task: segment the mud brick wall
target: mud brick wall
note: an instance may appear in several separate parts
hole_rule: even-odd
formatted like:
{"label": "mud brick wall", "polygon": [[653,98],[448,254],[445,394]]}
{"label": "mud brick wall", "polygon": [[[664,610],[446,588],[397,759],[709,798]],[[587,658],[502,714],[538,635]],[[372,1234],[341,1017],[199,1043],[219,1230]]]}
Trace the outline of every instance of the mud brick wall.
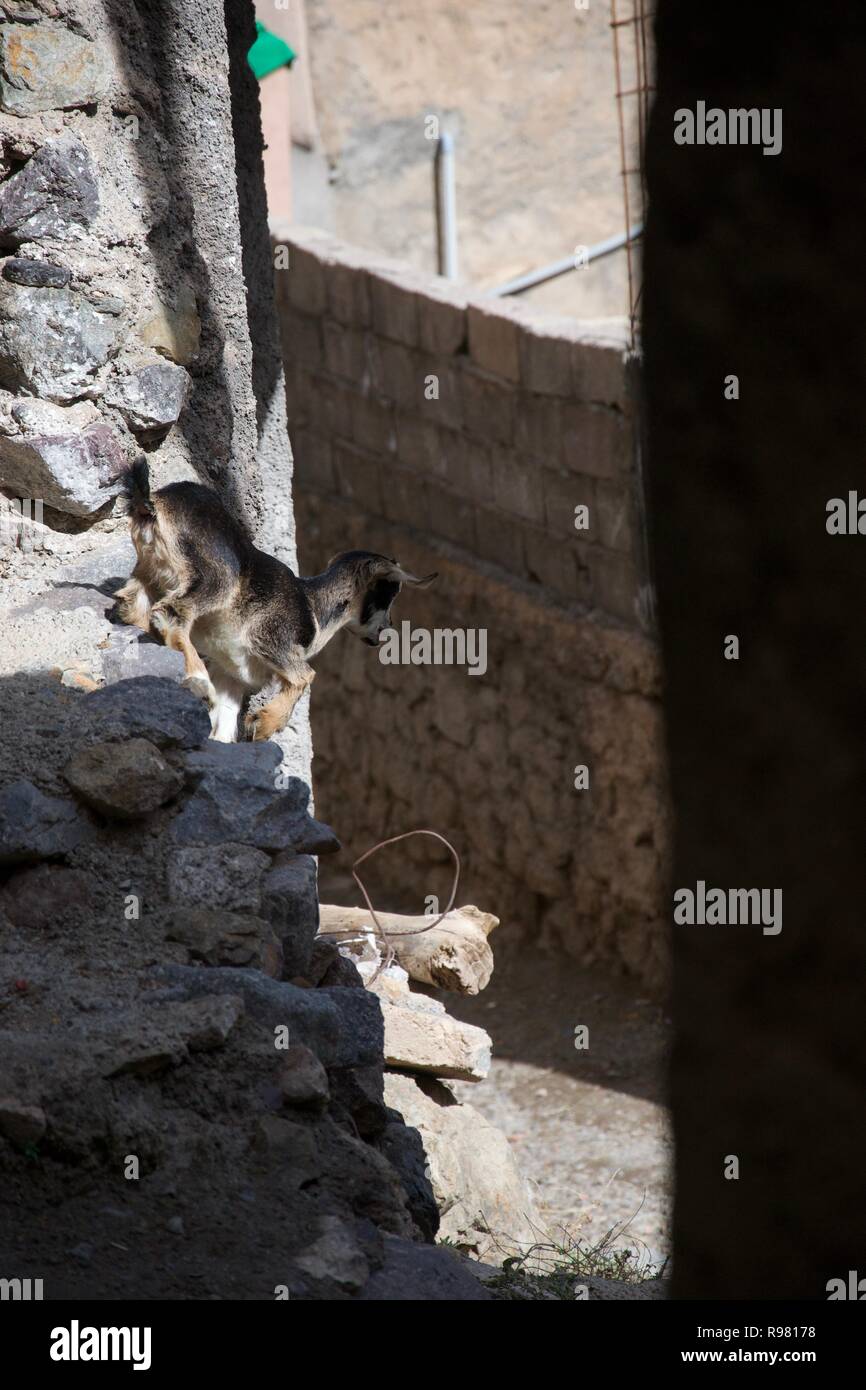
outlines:
{"label": "mud brick wall", "polygon": [[[381,836],[420,826],[435,828],[452,839],[464,860],[460,901],[476,901],[503,918],[500,950],[523,936],[563,947],[580,959],[625,968],[653,986],[663,979],[665,947],[661,916],[667,833],[656,645],[644,626],[648,597],[635,460],[633,392],[622,324],[539,317],[517,306],[468,297],[445,282],[363,254],[323,234],[273,227],[295,473],[301,571],[316,572],[338,551],[355,547],[381,550],[421,573],[440,572],[427,592],[404,591],[393,614],[416,628],[487,630],[487,672],[473,677],[464,666],[384,665],[372,651],[344,634],[317,659],[319,678],[312,700],[317,804],[344,840],[343,867]],[[417,839],[377,861],[371,880],[410,905],[449,890],[448,858]],[[575,790],[575,767],[589,767],[590,789]],[[575,507],[588,507],[589,529],[575,530]]]}

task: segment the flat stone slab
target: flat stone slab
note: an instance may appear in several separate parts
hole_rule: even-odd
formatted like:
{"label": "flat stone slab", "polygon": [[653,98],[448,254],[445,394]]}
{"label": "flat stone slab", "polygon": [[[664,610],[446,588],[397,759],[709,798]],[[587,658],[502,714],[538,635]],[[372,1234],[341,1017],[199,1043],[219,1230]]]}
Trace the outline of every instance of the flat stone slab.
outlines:
{"label": "flat stone slab", "polygon": [[0,864],[9,865],[62,856],[96,835],[94,827],[72,800],[45,795],[28,781],[21,780],[6,787],[0,794]]}
{"label": "flat stone slab", "polygon": [[[154,977],[168,987],[153,999],[188,999],[227,993],[243,995],[248,1014],[272,1033],[275,1028],[286,1025],[290,1044],[302,1043],[312,1051],[326,1068],[381,1064],[383,1039],[382,1020],[377,999],[362,989],[330,988],[306,989],[273,980],[256,971],[246,969],[212,970],[204,967],[165,965],[154,968]],[[274,1056],[278,1062],[282,1054],[275,1047]]]}
{"label": "flat stone slab", "polygon": [[492,1040],[483,1029],[455,1020],[445,1013],[378,998],[384,1019],[385,1057],[387,1065],[440,1077],[474,1081],[483,1080],[490,1070]]}

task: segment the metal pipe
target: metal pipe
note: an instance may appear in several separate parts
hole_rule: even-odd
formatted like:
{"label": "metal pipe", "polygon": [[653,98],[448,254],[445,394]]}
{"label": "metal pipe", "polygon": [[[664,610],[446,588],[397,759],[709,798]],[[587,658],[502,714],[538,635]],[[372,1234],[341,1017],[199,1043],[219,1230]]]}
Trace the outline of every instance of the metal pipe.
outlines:
{"label": "metal pipe", "polygon": [[[548,264],[486,291],[486,295],[498,297],[515,294],[577,269],[574,255]],[[585,257],[581,259],[581,265],[588,264],[628,245],[639,238],[643,231],[643,223],[638,223],[633,226],[628,233],[621,233],[607,238],[587,248]]]}
{"label": "metal pipe", "polygon": [[437,143],[434,165],[437,235],[437,270],[440,275],[453,280],[458,279],[458,258],[455,184],[454,141],[451,133],[443,133]]}

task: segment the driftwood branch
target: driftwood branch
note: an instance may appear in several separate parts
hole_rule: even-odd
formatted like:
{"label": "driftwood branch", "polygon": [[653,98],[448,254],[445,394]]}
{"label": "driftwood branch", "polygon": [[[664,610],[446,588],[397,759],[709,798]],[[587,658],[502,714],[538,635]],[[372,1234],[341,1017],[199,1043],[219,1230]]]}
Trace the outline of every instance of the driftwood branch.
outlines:
{"label": "driftwood branch", "polygon": [[[377,912],[377,917],[398,962],[414,980],[462,994],[476,995],[488,984],[493,968],[493,956],[487,937],[500,920],[494,916],[470,905],[451,910],[438,925],[431,927],[431,917]],[[319,935],[339,938],[373,928],[369,910],[321,904]]]}

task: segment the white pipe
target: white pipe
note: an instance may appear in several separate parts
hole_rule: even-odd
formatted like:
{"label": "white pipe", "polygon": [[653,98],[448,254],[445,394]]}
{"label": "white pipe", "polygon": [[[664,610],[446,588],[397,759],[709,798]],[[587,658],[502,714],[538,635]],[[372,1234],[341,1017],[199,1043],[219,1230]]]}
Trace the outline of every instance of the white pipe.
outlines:
{"label": "white pipe", "polygon": [[[517,293],[577,269],[574,255],[541,267],[486,291],[486,295],[500,297]],[[587,254],[581,259],[581,265],[585,265],[623,247],[630,241],[637,240],[643,233],[643,224],[635,224],[628,233],[621,233],[607,238],[585,249]]]}
{"label": "white pipe", "polygon": [[458,277],[458,262],[454,154],[454,140],[451,134],[443,133],[438,140],[434,163],[436,203],[437,239],[437,268],[440,275],[455,281]]}

